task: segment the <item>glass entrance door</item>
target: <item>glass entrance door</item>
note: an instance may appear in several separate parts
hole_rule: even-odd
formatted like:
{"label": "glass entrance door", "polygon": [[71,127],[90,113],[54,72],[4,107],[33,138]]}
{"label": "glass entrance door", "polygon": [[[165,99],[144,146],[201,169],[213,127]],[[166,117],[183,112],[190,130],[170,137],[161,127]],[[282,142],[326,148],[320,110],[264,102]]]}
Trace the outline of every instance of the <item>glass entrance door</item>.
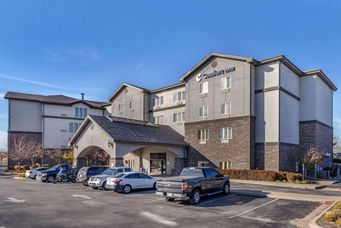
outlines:
{"label": "glass entrance door", "polygon": [[153,174],[161,175],[166,174],[166,153],[151,153],[150,156],[150,173]]}

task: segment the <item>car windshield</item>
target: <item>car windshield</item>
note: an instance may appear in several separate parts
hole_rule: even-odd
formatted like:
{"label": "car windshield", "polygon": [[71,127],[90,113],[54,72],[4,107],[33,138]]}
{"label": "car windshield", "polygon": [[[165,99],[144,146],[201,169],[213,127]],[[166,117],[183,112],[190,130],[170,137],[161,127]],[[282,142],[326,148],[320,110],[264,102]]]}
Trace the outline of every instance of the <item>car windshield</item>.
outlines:
{"label": "car windshield", "polygon": [[203,173],[201,169],[183,169],[180,175],[181,176],[190,176],[203,177]]}
{"label": "car windshield", "polygon": [[112,175],[116,169],[107,169],[102,173],[105,174]]}
{"label": "car windshield", "polygon": [[51,166],[50,170],[54,170],[58,168],[60,165],[56,165],[52,167]]}
{"label": "car windshield", "polygon": [[126,174],[121,173],[116,175],[115,174],[115,178],[120,178],[126,175]]}

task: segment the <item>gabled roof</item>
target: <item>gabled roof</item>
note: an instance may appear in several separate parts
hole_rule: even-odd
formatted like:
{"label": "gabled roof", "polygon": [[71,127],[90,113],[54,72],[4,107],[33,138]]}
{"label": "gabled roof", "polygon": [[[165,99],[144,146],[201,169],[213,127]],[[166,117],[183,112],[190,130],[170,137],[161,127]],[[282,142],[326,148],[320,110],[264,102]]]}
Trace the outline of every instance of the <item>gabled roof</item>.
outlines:
{"label": "gabled roof", "polygon": [[34,101],[42,103],[50,104],[63,105],[72,105],[78,103],[82,103],[94,108],[102,109],[107,103],[106,102],[94,101],[77,99],[70,97],[62,95],[41,95],[24,93],[14,92],[7,92],[4,98],[9,99],[21,100],[30,101]]}
{"label": "gabled roof", "polygon": [[187,78],[204,65],[208,63],[212,58],[218,57],[235,60],[249,62],[251,63],[255,61],[253,58],[246,57],[233,55],[224,54],[220,53],[219,53],[214,52],[210,53],[203,59],[193,67],[186,73],[180,78],[180,81],[185,81]]}
{"label": "gabled roof", "polygon": [[116,89],[114,93],[109,97],[108,101],[112,101],[113,98],[118,95],[120,91],[126,87],[130,87],[141,91],[142,92],[149,92],[149,90],[135,85],[127,83],[123,83],[118,89]]}
{"label": "gabled roof", "polygon": [[150,144],[170,146],[186,146],[183,136],[170,127],[166,125],[159,125],[153,124],[149,122],[115,117],[105,116],[107,117],[90,115],[83,122],[69,142],[70,145],[74,143],[82,134],[83,131],[90,122],[94,122],[108,134],[112,138],[114,142],[128,143],[143,144]]}
{"label": "gabled roof", "polygon": [[184,82],[185,80],[195,72],[214,58],[217,57],[236,60],[243,61],[247,62],[255,66],[257,66],[274,62],[278,61],[282,63],[288,67],[291,70],[301,77],[306,76],[311,76],[316,75],[322,79],[328,86],[332,91],[336,91],[338,89],[337,88],[333,83],[321,69],[308,71],[304,72],[294,64],[286,57],[282,55],[277,56],[262,60],[256,60],[252,58],[245,57],[218,53],[210,53],[190,70],[180,78],[180,81]]}

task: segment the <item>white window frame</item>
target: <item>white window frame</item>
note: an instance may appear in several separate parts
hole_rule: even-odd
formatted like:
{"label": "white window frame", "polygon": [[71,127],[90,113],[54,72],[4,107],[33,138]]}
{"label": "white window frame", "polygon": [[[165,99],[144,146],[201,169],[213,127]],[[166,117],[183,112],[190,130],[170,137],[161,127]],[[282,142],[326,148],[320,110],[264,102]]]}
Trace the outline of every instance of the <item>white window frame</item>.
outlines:
{"label": "white window frame", "polygon": [[87,108],[77,107],[75,109],[75,117],[83,118],[87,116]]}
{"label": "white window frame", "polygon": [[173,102],[179,102],[185,100],[185,91],[179,91],[181,92],[177,92],[173,93]]}
{"label": "white window frame", "polygon": [[198,140],[201,141],[208,141],[209,139],[209,129],[199,129],[197,132],[198,136]]}
{"label": "white window frame", "polygon": [[154,98],[154,106],[159,106],[163,105],[164,101],[163,96],[158,96]]}
{"label": "white window frame", "polygon": [[200,83],[199,90],[200,94],[207,94],[208,92],[208,81],[203,81],[205,82]]}
{"label": "white window frame", "polygon": [[173,113],[173,122],[176,123],[180,122],[184,122],[185,116],[185,112],[177,112]]}
{"label": "white window frame", "polygon": [[232,85],[232,80],[231,76],[225,76],[227,77],[222,77],[221,80],[221,89],[224,90],[231,89]]}
{"label": "white window frame", "polygon": [[153,119],[154,124],[163,124],[163,117],[165,116],[161,115],[159,116],[154,116]]}
{"label": "white window frame", "polygon": [[221,129],[220,127],[219,134],[220,140],[231,140],[232,138],[232,128],[230,127],[222,127]]}
{"label": "white window frame", "polygon": [[204,105],[204,106],[199,107],[199,117],[208,117],[208,105]]}
{"label": "white window frame", "polygon": [[224,102],[221,106],[221,114],[224,115],[230,115],[231,113],[231,102]]}
{"label": "white window frame", "polygon": [[232,169],[232,162],[230,161],[220,161],[219,163],[219,167],[221,170]]}

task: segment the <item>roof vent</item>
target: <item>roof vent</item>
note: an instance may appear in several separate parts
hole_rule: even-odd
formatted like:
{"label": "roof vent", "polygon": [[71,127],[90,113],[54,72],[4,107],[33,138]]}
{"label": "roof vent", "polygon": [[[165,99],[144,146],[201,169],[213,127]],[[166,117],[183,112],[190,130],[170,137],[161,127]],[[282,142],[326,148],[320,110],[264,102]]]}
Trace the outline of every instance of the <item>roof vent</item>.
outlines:
{"label": "roof vent", "polygon": [[81,93],[82,100],[84,100],[84,97],[85,93]]}

